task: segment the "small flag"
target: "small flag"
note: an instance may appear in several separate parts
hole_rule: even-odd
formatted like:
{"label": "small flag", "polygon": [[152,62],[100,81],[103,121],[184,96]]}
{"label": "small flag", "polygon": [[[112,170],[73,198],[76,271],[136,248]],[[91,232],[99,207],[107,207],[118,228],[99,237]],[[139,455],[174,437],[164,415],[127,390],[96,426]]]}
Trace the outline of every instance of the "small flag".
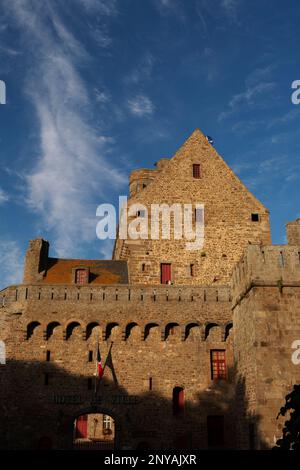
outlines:
{"label": "small flag", "polygon": [[212,138],[210,136],[206,136],[207,139],[210,144],[213,145],[213,143],[214,143]]}
{"label": "small flag", "polygon": [[103,375],[103,368],[101,358],[100,350],[99,346],[99,342],[98,341],[97,350],[97,358],[96,362],[97,372],[96,371],[98,378],[100,378],[101,379]]}

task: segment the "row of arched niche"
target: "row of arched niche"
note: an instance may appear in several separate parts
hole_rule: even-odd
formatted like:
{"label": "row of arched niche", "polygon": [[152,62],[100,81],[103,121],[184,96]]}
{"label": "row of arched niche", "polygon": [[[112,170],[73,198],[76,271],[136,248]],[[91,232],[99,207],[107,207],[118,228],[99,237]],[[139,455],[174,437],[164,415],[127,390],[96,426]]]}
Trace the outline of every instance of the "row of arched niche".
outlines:
{"label": "row of arched niche", "polygon": [[177,338],[184,341],[191,338],[203,341],[207,340],[214,341],[226,341],[232,328],[232,322],[228,322],[223,324],[213,322],[202,324],[195,322],[188,323],[183,325],[173,322],[168,323],[162,326],[155,322],[150,322],[143,325],[133,322],[123,325],[116,322],[112,322],[102,326],[96,322],[92,322],[86,325],[82,325],[79,321],[71,321],[64,325],[57,321],[53,321],[44,326],[39,321],[32,321],[26,326],[25,339],[28,340],[42,336],[44,340],[50,340],[54,335],[56,339],[60,338],[67,341],[72,340],[72,338],[80,338],[83,340],[88,340],[92,337],[97,337],[103,340],[107,340],[112,338],[119,339],[126,341],[132,338],[144,341],[153,337],[164,341],[170,338]]}

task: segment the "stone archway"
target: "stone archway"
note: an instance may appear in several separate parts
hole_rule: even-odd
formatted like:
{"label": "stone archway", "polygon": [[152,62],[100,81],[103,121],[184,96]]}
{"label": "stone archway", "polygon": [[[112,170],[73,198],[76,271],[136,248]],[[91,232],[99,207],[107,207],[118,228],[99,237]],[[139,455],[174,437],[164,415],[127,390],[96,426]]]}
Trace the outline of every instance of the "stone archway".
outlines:
{"label": "stone archway", "polygon": [[74,416],[72,422],[72,448],[76,450],[111,450],[119,448],[120,430],[119,420],[110,410],[101,408],[90,408],[86,409],[83,409]]}

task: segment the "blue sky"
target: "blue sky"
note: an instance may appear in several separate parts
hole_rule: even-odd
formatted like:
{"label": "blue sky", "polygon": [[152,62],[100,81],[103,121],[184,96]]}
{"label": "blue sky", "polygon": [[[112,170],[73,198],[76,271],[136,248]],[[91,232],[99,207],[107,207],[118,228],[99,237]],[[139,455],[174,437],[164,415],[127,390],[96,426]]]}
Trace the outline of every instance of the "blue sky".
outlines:
{"label": "blue sky", "polygon": [[42,236],[51,242],[51,256],[96,258],[111,257],[111,244],[96,239],[96,206],[103,202],[116,203],[119,194],[127,194],[127,176],[133,168],[151,167],[158,158],[171,156],[196,127],[213,137],[216,149],[249,188],[271,211],[273,243],[285,243],[284,223],[300,216],[298,203],[300,192],[298,175],[300,166],[299,147],[300,106],[293,105],[291,99],[291,83],[300,77],[298,45],[300,41],[300,6],[298,1],[232,0],[0,0],[0,79],[6,82],[8,102],[0,107],[0,287],[20,281],[24,253],[29,239]]}

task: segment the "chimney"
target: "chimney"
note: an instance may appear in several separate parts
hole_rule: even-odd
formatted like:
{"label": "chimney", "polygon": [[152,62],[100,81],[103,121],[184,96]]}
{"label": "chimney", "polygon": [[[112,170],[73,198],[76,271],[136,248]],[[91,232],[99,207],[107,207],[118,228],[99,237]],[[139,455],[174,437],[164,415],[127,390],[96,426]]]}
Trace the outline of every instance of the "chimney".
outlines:
{"label": "chimney", "polygon": [[23,282],[28,284],[29,283],[37,283],[41,281],[47,268],[48,261],[49,243],[41,238],[29,241],[29,247],[26,253],[24,271],[24,275]]}

